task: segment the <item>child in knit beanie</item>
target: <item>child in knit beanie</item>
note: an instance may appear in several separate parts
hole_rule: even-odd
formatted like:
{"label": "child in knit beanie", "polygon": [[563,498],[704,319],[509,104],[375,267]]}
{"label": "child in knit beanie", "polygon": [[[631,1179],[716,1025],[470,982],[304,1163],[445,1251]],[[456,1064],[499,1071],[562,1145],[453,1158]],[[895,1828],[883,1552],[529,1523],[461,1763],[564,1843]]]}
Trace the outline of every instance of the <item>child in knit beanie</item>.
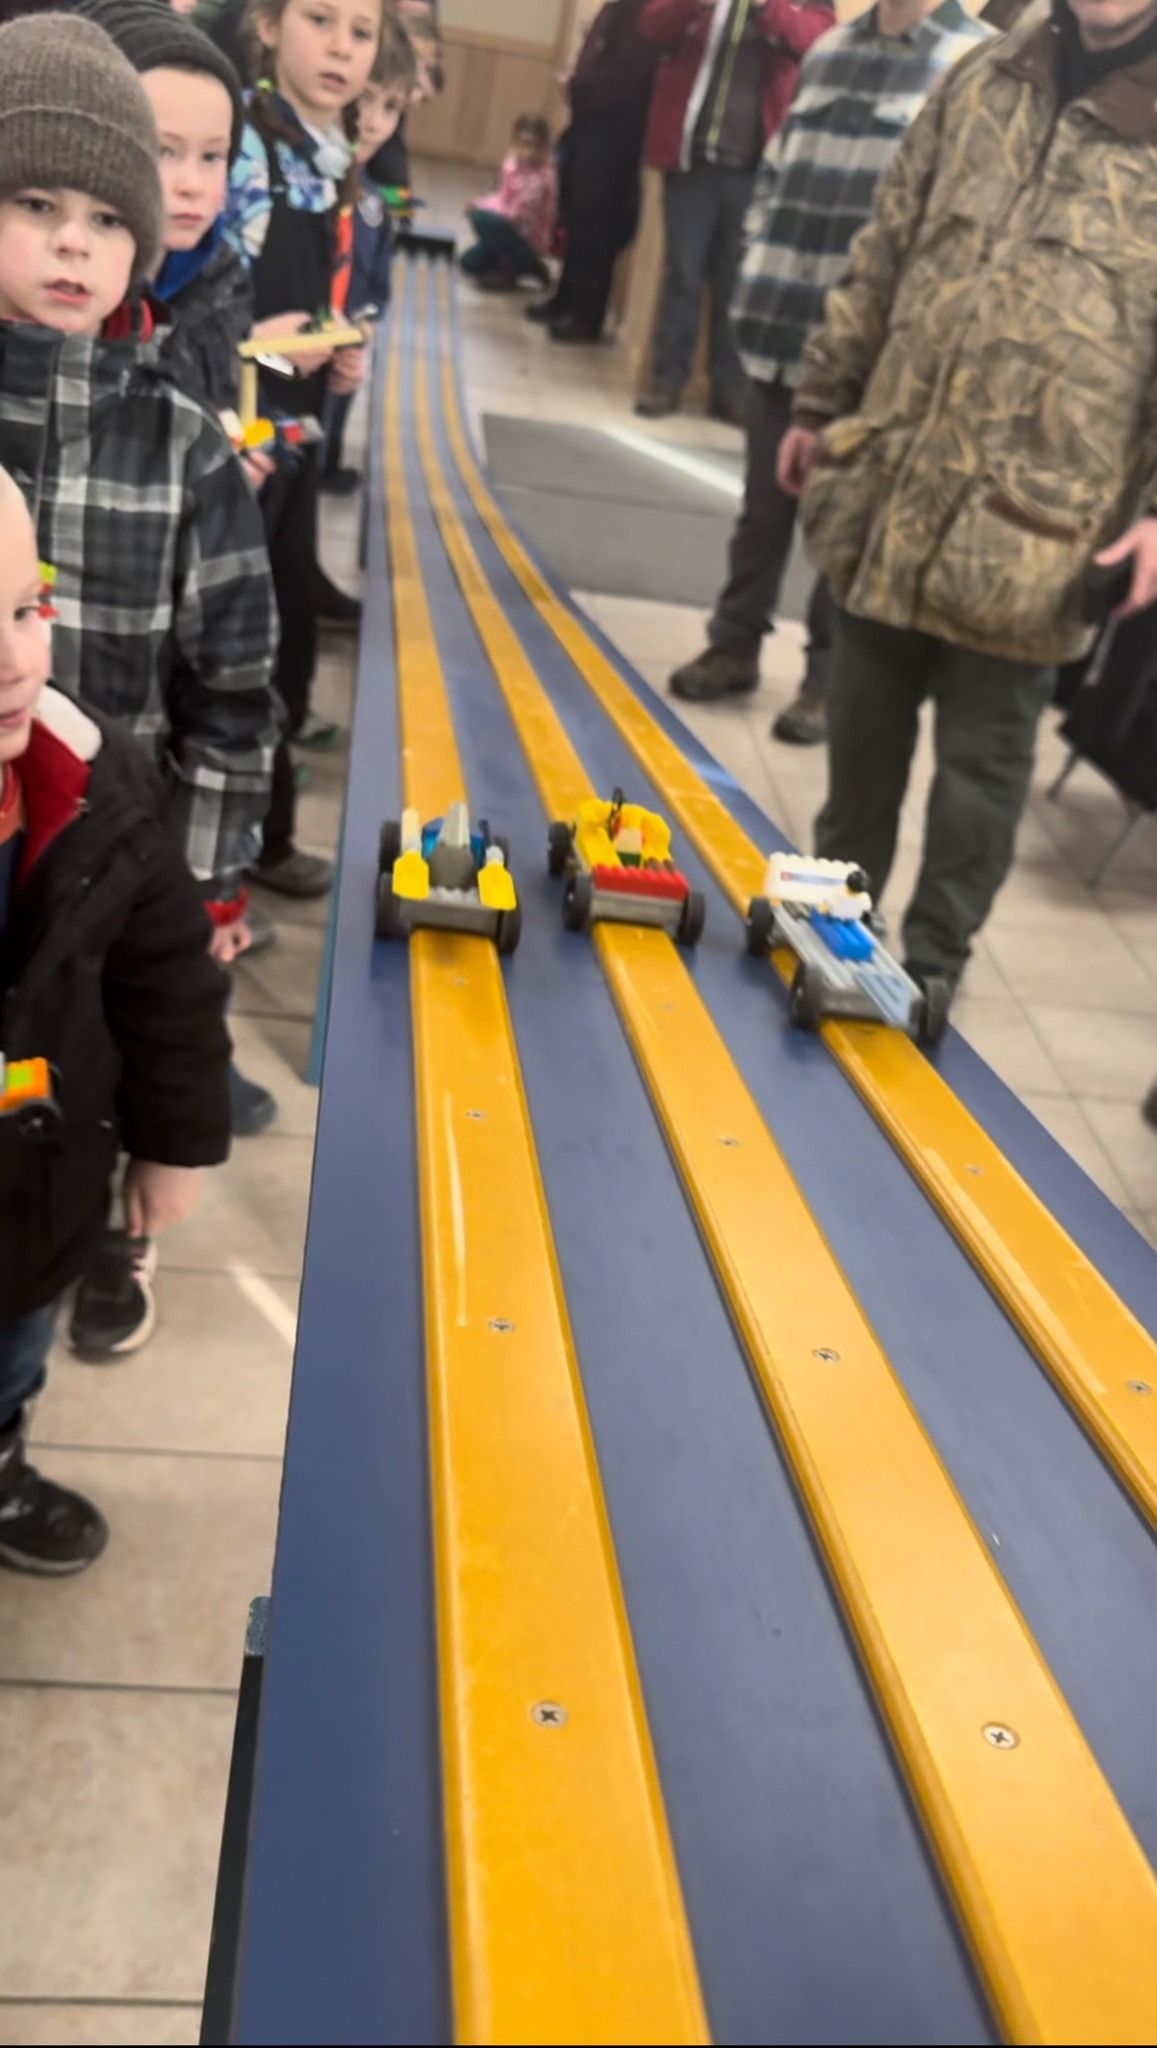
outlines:
{"label": "child in knit beanie", "polygon": [[134,76],[104,35],[87,23],[47,13],[15,20],[0,33],[0,318],[50,324],[67,333],[96,335],[124,300],[131,283],[147,274],[160,255],[163,210],[158,179],[156,133],[151,108]]}
{"label": "child in knit beanie", "polygon": [[76,12],[103,28],[139,75],[156,120],[160,149],[159,169],[165,205],[164,258],[151,285],[162,363],[181,389],[218,412],[236,410],[239,393],[238,347],[251,330],[253,294],[246,265],[225,240],[222,221],[230,167],[240,143],[245,116],[240,82],[229,60],[192,22],[159,0],[80,0]]}
{"label": "child in knit beanie", "polygon": [[[78,15],[46,13],[0,26],[0,460],[19,484],[36,525],[40,558],[55,570],[54,680],[59,689],[128,730],[148,749],[169,787],[169,822],[206,899],[205,944],[227,961],[248,944],[245,880],[266,808],[279,713],[270,681],[274,641],[271,579],[260,511],[218,419],[165,376],[158,362],[148,304],[125,292],[149,273],[160,255],[165,229],[152,110],[137,75],[97,24]],[[98,1356],[133,1347],[152,1327],[147,1249],[120,1244],[77,1298],[73,1342]]]}

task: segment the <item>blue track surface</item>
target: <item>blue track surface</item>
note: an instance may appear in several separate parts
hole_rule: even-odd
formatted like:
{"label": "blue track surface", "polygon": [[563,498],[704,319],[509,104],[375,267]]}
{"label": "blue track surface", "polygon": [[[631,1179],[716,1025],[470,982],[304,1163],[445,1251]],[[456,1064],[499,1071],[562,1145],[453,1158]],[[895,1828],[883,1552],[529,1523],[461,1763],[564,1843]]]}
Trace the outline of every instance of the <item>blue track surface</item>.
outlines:
{"label": "blue track surface", "polygon": [[[525,917],[521,948],[504,970],[656,1749],[713,2032],[719,2042],[987,2042],[992,2027],[589,942],[565,934],[545,867],[545,823],[515,734],[428,510],[416,451],[409,357],[416,338],[412,291],[403,412],[414,523],[474,811],[508,834]],[[448,2041],[451,2037],[441,1839],[407,954],[371,943],[378,824],[398,803],[397,726],[378,446],[374,437],[367,607],[346,825],[334,985],[273,1602],[236,2037],[239,2041]],[[685,870],[708,897],[708,928],[691,970],[717,1024],[1151,1856],[1157,1856],[1157,1647],[1155,1555],[1149,1534],[822,1044],[786,1029],[783,990],[766,968],[743,957],[738,919],[687,848]],[[1140,1314],[1157,1311],[1154,1257],[960,1040],[940,1057],[958,1091]],[[495,550],[459,485],[439,423],[441,458],[487,575],[599,788],[663,806]],[[609,648],[627,678],[763,845],[783,844],[767,821]]]}

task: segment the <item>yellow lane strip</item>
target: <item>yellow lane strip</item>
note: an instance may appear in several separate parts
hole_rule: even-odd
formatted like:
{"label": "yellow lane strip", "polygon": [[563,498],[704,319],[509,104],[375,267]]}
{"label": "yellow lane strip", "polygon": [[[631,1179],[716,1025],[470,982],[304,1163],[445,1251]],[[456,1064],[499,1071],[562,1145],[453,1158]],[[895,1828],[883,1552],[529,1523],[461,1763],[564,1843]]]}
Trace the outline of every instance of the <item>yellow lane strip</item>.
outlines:
{"label": "yellow lane strip", "polygon": [[[822,1029],[829,1048],[1149,1521],[1157,1527],[1157,1344],[925,1058],[904,1035],[870,1025],[828,1022]],[[466,490],[515,577],[664,797],[665,802],[741,915],[764,888],[767,859],[636,696],[578,620],[558,599],[509,527],[478,469],[462,425],[453,362],[444,341],[442,389],[448,435]],[[779,955],[775,963],[786,980],[794,963]],[[441,310],[448,313],[448,282],[442,281]]]}
{"label": "yellow lane strip", "polygon": [[[497,954],[477,937],[417,930],[410,942],[436,1563],[442,1746],[456,2040],[465,2043],[703,2043],[709,2038]],[[466,792],[406,496],[398,351],[392,353],[388,381],[386,491],[395,605],[406,799],[429,817]]]}
{"label": "yellow lane strip", "polygon": [[[706,1241],[994,2003],[1009,2037],[1019,2042],[1148,2041],[1157,2027],[1157,1881],[969,1516],[847,1284],[674,946],[660,932],[602,925],[595,932],[600,958]],[[446,548],[517,729],[547,816],[565,817],[590,786],[583,765],[484,574],[446,483],[431,426],[426,373],[420,354],[415,377],[417,428],[426,484]]]}

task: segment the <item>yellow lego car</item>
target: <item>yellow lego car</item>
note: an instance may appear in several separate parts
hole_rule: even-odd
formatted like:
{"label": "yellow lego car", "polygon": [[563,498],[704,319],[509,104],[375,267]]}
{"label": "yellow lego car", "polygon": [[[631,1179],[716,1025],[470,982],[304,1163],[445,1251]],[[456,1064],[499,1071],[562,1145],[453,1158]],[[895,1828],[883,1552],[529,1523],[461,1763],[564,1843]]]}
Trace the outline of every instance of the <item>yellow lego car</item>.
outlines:
{"label": "yellow lego car", "polygon": [[666,930],[684,946],[697,944],[705,923],[706,905],[702,892],[692,888],[671,857],[671,831],[661,816],[627,800],[617,788],[609,801],[591,797],[580,804],[574,822],[552,822],[548,835],[548,865],[551,875],[567,878],[563,901],[563,922],[569,930],[583,931],[599,920],[649,925]]}

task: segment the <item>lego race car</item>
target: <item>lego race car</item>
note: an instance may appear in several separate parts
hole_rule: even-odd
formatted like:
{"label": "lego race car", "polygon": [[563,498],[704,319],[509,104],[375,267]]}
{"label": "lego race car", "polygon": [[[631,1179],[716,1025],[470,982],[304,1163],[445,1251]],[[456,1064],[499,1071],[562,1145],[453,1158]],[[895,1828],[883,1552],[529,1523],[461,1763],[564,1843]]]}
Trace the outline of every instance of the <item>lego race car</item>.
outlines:
{"label": "lego race car", "polygon": [[61,1121],[61,1112],[56,1100],[51,1069],[47,1060],[37,1057],[8,1063],[0,1053],[0,1123],[10,1119],[22,1139],[35,1142],[48,1140],[56,1133]]}
{"label": "lego race car", "polygon": [[509,865],[509,848],[506,839],[493,835],[483,820],[472,833],[466,803],[456,802],[443,817],[423,825],[416,810],[404,810],[401,821],[388,820],[382,825],[379,850],[379,877],[375,933],[380,939],[402,939],[418,927],[456,930],[493,938],[500,954],[513,953],[521,936],[521,911]]}
{"label": "lego race car", "polygon": [[765,894],[752,900],[746,922],[746,951],[762,959],[771,947],[786,946],[798,959],[788,999],[791,1018],[801,1028],[815,1030],[825,1016],[881,1021],[903,1030],[926,1046],[938,1043],[947,1025],[953,987],[946,977],[931,977],[919,985],[884,947],[872,923],[873,908],[866,875],[853,863],[779,853],[770,856]]}
{"label": "lego race car", "polygon": [[702,892],[693,889],[671,859],[671,832],[662,817],[626,800],[617,788],[609,801],[591,798],[580,804],[574,822],[552,822],[548,835],[548,868],[553,877],[567,877],[563,900],[563,921],[568,930],[584,931],[599,920],[656,926],[667,931],[684,946],[694,946],[703,932],[706,905]]}

